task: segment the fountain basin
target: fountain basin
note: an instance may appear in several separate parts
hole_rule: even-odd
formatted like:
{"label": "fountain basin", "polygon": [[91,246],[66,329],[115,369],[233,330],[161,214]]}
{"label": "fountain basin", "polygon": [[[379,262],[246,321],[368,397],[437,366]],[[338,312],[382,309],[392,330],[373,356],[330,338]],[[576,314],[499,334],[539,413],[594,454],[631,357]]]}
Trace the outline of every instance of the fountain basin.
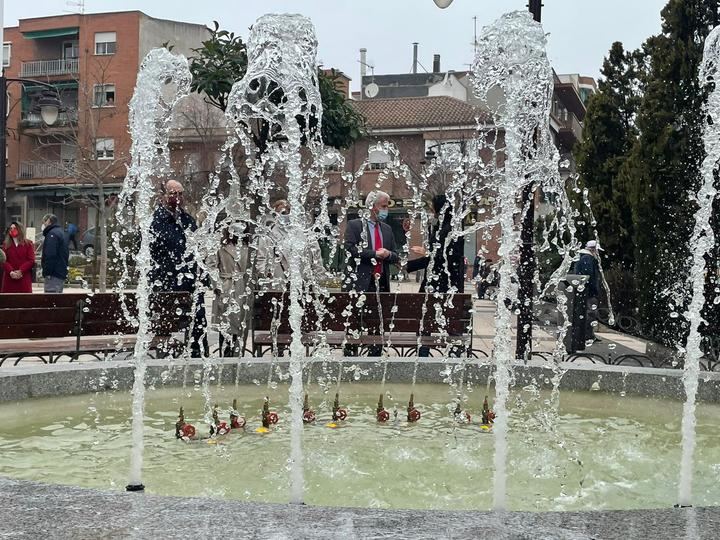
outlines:
{"label": "fountain basin", "polygon": [[[533,381],[545,387],[552,373],[540,365],[518,366],[515,390],[511,398],[509,505],[514,510],[547,510],[669,508],[675,502],[680,443],[681,382],[677,370],[573,366],[562,378],[559,418],[548,415],[547,393],[521,389]],[[417,425],[405,420],[414,360],[393,360],[388,364],[385,408],[391,411],[397,405],[399,419],[380,426],[373,419],[380,387],[376,380],[382,371],[374,359],[346,359],[346,367],[355,366],[341,386],[341,403],[350,410],[350,419],[342,429],[328,429],[335,386],[326,394],[316,386],[310,386],[310,400],[319,420],[305,428],[306,502],[313,505],[375,507],[393,509],[483,510],[491,507],[493,435],[479,430],[479,414],[486,391],[489,366],[475,363],[464,367],[467,401],[463,406],[475,419],[470,425],[454,423],[449,405],[455,392],[442,379],[461,377],[457,360],[419,363],[415,402],[424,415]],[[283,502],[288,500],[289,415],[285,385],[267,388],[268,360],[217,361],[212,392],[222,411],[227,411],[234,397],[249,423],[245,433],[231,434],[211,446],[204,442],[182,443],[174,438],[174,424],[180,404],[200,434],[206,435],[201,394],[195,386],[195,374],[203,365],[193,362],[179,362],[171,369],[166,362],[151,362],[146,422],[145,482],[150,493],[229,498],[250,501]],[[126,479],[130,444],[129,430],[131,370],[124,361],[4,370],[0,374],[0,415],[4,428],[0,443],[0,468],[4,475],[22,479],[122,490]],[[707,373],[701,386],[702,403],[699,409],[696,505],[718,505],[720,495],[714,487],[720,455],[720,437],[714,433],[720,414],[717,374]],[[270,435],[255,435],[262,399],[268,393],[282,420]],[[314,379],[322,373],[322,365],[311,363]],[[27,399],[34,396],[83,394],[69,397]],[[330,372],[337,373],[337,365],[330,362]],[[595,382],[601,391],[588,392]]]}

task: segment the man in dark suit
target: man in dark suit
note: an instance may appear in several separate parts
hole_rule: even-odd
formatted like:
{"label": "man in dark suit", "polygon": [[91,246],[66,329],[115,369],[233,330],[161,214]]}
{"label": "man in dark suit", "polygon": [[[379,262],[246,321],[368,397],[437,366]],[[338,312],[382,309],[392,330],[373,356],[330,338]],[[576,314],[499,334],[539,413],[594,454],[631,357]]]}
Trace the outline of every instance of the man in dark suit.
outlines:
{"label": "man in dark suit", "polygon": [[346,229],[344,247],[349,256],[347,264],[348,271],[343,284],[343,291],[376,292],[390,292],[390,265],[397,263],[399,259],[397,254],[395,242],[391,227],[384,222],[388,215],[389,195],[381,191],[375,191],[369,193],[366,199],[366,208],[370,210],[369,220],[364,217],[348,221]]}
{"label": "man in dark suit", "polygon": [[[364,217],[348,221],[345,233],[345,250],[347,254],[346,274],[343,284],[343,291],[374,292],[390,292],[390,264],[396,264],[399,260],[391,227],[383,221],[388,217],[389,195],[381,191],[369,192],[366,201],[366,207],[369,211],[369,219]],[[381,356],[382,345],[374,345],[368,348],[368,356]],[[357,346],[350,345],[345,348],[345,356],[357,356]]]}
{"label": "man in dark suit", "polygon": [[[422,269],[426,271],[418,292],[447,293],[451,291],[458,293],[464,293],[465,270],[464,257],[464,244],[463,237],[452,239],[452,217],[453,209],[446,196],[441,194],[433,197],[432,202],[432,210],[434,214],[433,224],[430,228],[428,236],[429,244],[429,250],[422,246],[412,246],[409,251],[421,257],[407,262],[407,272],[413,272]],[[418,351],[418,356],[423,357],[429,356],[429,346],[421,346]],[[454,349],[456,355],[458,350]]]}

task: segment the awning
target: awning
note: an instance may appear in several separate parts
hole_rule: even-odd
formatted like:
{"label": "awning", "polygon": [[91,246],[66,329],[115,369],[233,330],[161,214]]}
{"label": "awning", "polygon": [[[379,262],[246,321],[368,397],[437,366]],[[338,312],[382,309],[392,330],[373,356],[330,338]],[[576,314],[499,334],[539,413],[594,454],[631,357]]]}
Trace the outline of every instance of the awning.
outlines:
{"label": "awning", "polygon": [[69,27],[67,28],[63,28],[43,30],[23,32],[23,37],[27,39],[42,39],[66,36],[71,36],[79,34],[79,27]]}
{"label": "awning", "polygon": [[[50,85],[59,90],[66,89],[74,89],[78,88],[78,81],[70,81],[66,82],[49,83]],[[23,89],[27,92],[34,92],[38,91],[49,90],[47,87],[39,85],[28,83],[30,84],[23,84]]]}
{"label": "awning", "polygon": [[[15,185],[14,192],[36,196],[65,197],[70,194],[87,195],[91,196],[97,193],[97,187],[90,185],[66,184],[46,184],[42,185],[29,186],[21,185]],[[120,192],[122,188],[123,184],[114,182],[105,184],[103,187],[106,197]]]}

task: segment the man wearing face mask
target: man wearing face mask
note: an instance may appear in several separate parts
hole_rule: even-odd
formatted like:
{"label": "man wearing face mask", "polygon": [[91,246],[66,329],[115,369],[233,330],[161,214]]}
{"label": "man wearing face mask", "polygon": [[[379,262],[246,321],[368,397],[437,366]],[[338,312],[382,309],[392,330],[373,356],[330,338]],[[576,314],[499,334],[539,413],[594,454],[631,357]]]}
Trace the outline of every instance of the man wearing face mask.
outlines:
{"label": "man wearing face mask", "polygon": [[[150,250],[153,263],[149,275],[150,284],[154,292],[187,292],[194,294],[198,269],[192,253],[186,253],[187,233],[197,230],[196,221],[184,209],[184,188],[177,180],[170,180],[165,184],[164,195],[154,213],[151,228],[151,241]],[[203,295],[201,294],[195,309],[194,322],[191,343],[191,357],[201,357],[200,341],[202,340],[204,354],[208,354],[208,345],[204,330],[207,326]]]}
{"label": "man wearing face mask", "polygon": [[366,196],[366,207],[370,212],[369,219],[361,218],[348,221],[346,229],[344,247],[348,255],[347,266],[350,272],[345,278],[343,285],[343,291],[355,290],[361,292],[390,292],[390,264],[397,264],[399,260],[391,226],[383,221],[387,219],[390,196],[386,193],[381,191],[373,191]]}

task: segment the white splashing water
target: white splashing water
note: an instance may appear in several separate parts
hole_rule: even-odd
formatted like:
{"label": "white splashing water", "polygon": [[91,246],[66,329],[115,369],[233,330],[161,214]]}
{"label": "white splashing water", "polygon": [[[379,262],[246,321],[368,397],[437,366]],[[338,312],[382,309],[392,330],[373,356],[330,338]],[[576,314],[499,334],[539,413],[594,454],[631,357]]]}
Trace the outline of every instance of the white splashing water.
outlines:
{"label": "white splashing water", "polygon": [[[304,348],[301,341],[303,310],[301,303],[304,284],[308,276],[303,260],[310,246],[305,207],[312,180],[318,177],[323,155],[320,133],[322,106],[318,84],[316,59],[317,43],[313,26],[309,19],[299,15],[271,14],[260,17],[252,27],[248,41],[248,67],[244,78],[234,85],[228,100],[227,116],[232,121],[247,156],[255,157],[250,181],[262,192],[268,192],[272,179],[266,169],[284,168],[290,212],[286,241],[282,244],[288,255],[288,283],[290,291],[289,320],[292,333],[290,348],[290,396],[291,452],[290,457],[291,503],[302,503],[304,495],[302,440],[303,432],[302,414],[303,388],[302,371],[304,356]],[[266,148],[260,148],[255,144],[251,126],[267,126]],[[301,155],[301,146],[307,154],[307,159]]]}
{"label": "white splashing water", "polygon": [[493,24],[483,29],[472,70],[474,75],[472,81],[475,94],[491,108],[497,125],[505,129],[505,171],[497,187],[500,233],[500,282],[498,296],[493,356],[496,368],[495,437],[493,506],[497,510],[506,510],[506,472],[508,417],[507,402],[512,373],[511,331],[512,309],[517,299],[517,273],[512,260],[519,246],[520,236],[516,226],[519,210],[517,201],[524,188],[532,181],[544,181],[558,176],[558,156],[549,132],[549,117],[552,100],[553,74],[545,52],[546,39],[542,27],[526,12],[512,12],[504,15]]}
{"label": "white splashing water", "polygon": [[150,250],[154,191],[152,179],[157,176],[161,176],[170,170],[168,142],[168,135],[173,109],[178,100],[189,94],[191,78],[187,61],[184,57],[171,54],[167,49],[154,49],[147,54],[139,70],[135,90],[129,105],[129,122],[132,145],[130,150],[131,162],[120,196],[120,209],[135,205],[135,219],[141,235],[141,244],[136,260],[139,276],[136,295],[138,310],[138,331],[132,363],[134,371],[132,414],[132,445],[129,480],[131,486],[141,485],[144,443],[144,427],[143,423],[146,363],[149,345],[153,338],[150,323],[149,301],[150,287],[148,275],[152,265]]}
{"label": "white splashing water", "polygon": [[712,85],[708,98],[703,137],[706,155],[701,167],[702,183],[697,195],[697,199],[699,207],[695,215],[695,225],[690,245],[693,254],[690,275],[692,290],[692,298],[687,311],[684,315],[689,322],[690,327],[685,350],[685,360],[683,377],[686,399],[683,409],[682,430],[682,455],[680,467],[679,494],[678,505],[687,506],[691,505],[696,419],[695,414],[699,372],[702,354],[699,328],[703,320],[701,312],[705,303],[705,291],[706,255],[714,248],[715,238],[711,225],[712,207],[717,194],[714,184],[714,171],[720,162],[720,27],[716,27],[706,39],[703,60],[699,74],[701,86]]}

